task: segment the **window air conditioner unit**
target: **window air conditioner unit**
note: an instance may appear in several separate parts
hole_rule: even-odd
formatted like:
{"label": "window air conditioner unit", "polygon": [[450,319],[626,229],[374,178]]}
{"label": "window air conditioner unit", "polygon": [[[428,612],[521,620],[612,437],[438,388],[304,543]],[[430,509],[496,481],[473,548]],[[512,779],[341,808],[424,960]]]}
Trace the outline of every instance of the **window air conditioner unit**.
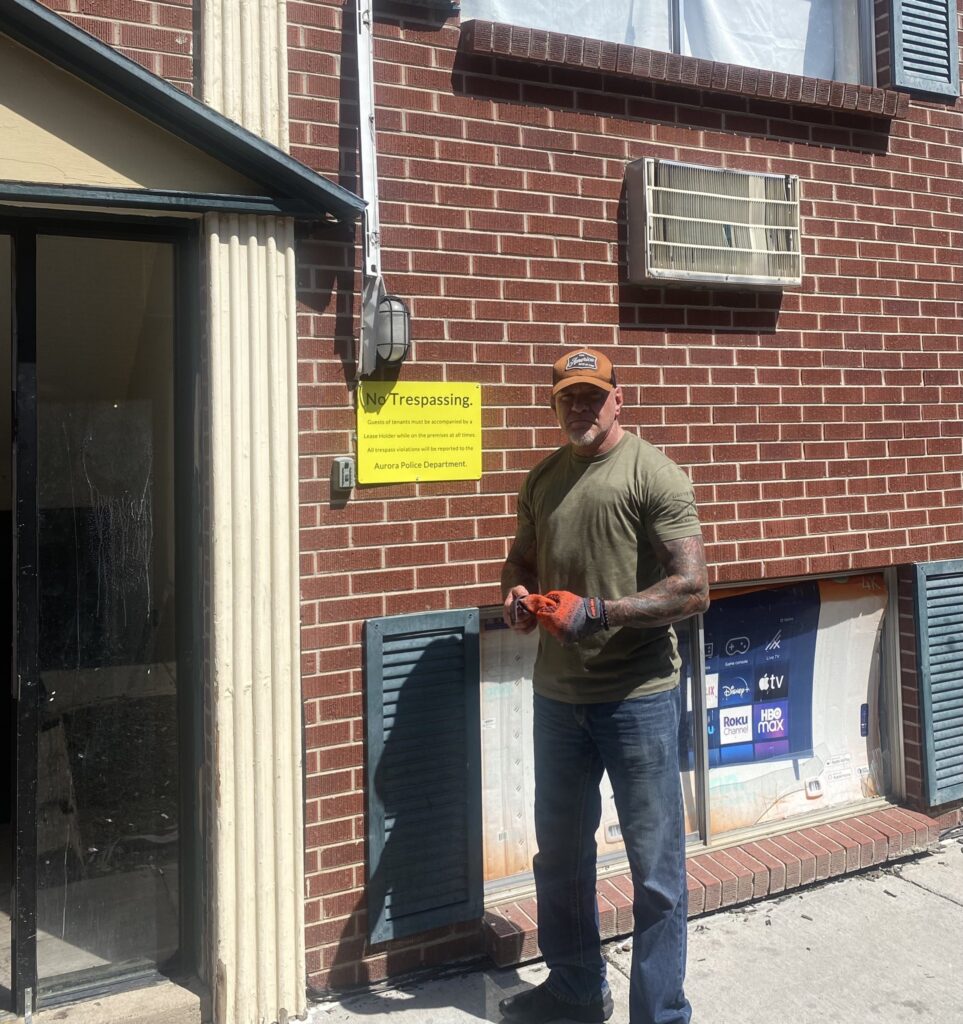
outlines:
{"label": "window air conditioner unit", "polygon": [[800,285],[802,273],[800,243],[799,182],[798,176],[726,170],[645,157],[628,165],[626,172],[628,231],[628,280],[633,283],[681,282],[717,286],[733,285],[778,288]]}

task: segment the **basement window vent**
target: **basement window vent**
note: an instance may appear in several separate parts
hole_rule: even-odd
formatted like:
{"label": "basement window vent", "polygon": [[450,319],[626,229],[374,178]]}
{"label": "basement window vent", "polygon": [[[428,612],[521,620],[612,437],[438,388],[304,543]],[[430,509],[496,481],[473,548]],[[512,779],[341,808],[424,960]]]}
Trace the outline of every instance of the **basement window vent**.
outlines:
{"label": "basement window vent", "polygon": [[688,284],[729,285],[781,288],[801,285],[799,182],[798,176],[741,172],[644,157],[628,166],[626,172],[628,227],[628,278],[631,283],[684,282]]}

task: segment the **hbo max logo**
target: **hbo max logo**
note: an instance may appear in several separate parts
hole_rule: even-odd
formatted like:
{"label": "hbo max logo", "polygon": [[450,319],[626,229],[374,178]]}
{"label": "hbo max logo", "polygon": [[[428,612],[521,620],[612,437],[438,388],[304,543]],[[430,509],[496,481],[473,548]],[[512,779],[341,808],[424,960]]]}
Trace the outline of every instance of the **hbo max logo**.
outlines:
{"label": "hbo max logo", "polygon": [[755,741],[778,740],[788,738],[789,712],[789,701],[775,701],[755,705],[753,709],[753,729]]}

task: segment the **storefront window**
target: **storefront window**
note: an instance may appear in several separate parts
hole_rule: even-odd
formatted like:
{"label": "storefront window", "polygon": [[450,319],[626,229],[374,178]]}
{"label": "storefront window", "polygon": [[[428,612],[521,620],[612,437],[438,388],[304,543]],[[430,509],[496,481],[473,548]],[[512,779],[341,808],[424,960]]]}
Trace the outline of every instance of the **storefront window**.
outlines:
{"label": "storefront window", "polygon": [[704,617],[709,783],[709,821],[712,834],[781,820],[823,808],[879,796],[883,789],[879,733],[880,636],[887,596],[883,575],[873,574],[841,580],[806,581],[776,588],[760,588],[720,594]]}
{"label": "storefront window", "polygon": [[[888,594],[884,575],[873,574],[717,591],[705,616],[677,625],[686,711],[680,726],[679,758],[688,840],[693,847],[733,830],[770,825],[777,831],[783,821],[879,797],[885,792],[884,759],[880,737],[881,673],[880,645]],[[484,849],[485,879],[492,885],[525,884],[534,854],[531,679],[538,638],[513,633],[502,626],[500,609],[483,618],[481,644]],[[600,865],[619,863],[625,856],[608,777],[602,777],[602,821],[597,836]],[[692,670],[691,632],[701,625],[704,645],[704,676]],[[693,688],[702,682],[705,699],[693,701]]]}

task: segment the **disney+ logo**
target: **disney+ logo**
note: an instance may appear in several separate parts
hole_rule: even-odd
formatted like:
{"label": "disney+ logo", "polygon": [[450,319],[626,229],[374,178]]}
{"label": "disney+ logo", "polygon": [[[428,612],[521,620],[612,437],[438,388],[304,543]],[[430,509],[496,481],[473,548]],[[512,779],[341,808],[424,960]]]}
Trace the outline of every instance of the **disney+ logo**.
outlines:
{"label": "disney+ logo", "polygon": [[734,676],[721,681],[719,685],[719,702],[721,706],[744,704],[752,701],[752,688],[745,678]]}

